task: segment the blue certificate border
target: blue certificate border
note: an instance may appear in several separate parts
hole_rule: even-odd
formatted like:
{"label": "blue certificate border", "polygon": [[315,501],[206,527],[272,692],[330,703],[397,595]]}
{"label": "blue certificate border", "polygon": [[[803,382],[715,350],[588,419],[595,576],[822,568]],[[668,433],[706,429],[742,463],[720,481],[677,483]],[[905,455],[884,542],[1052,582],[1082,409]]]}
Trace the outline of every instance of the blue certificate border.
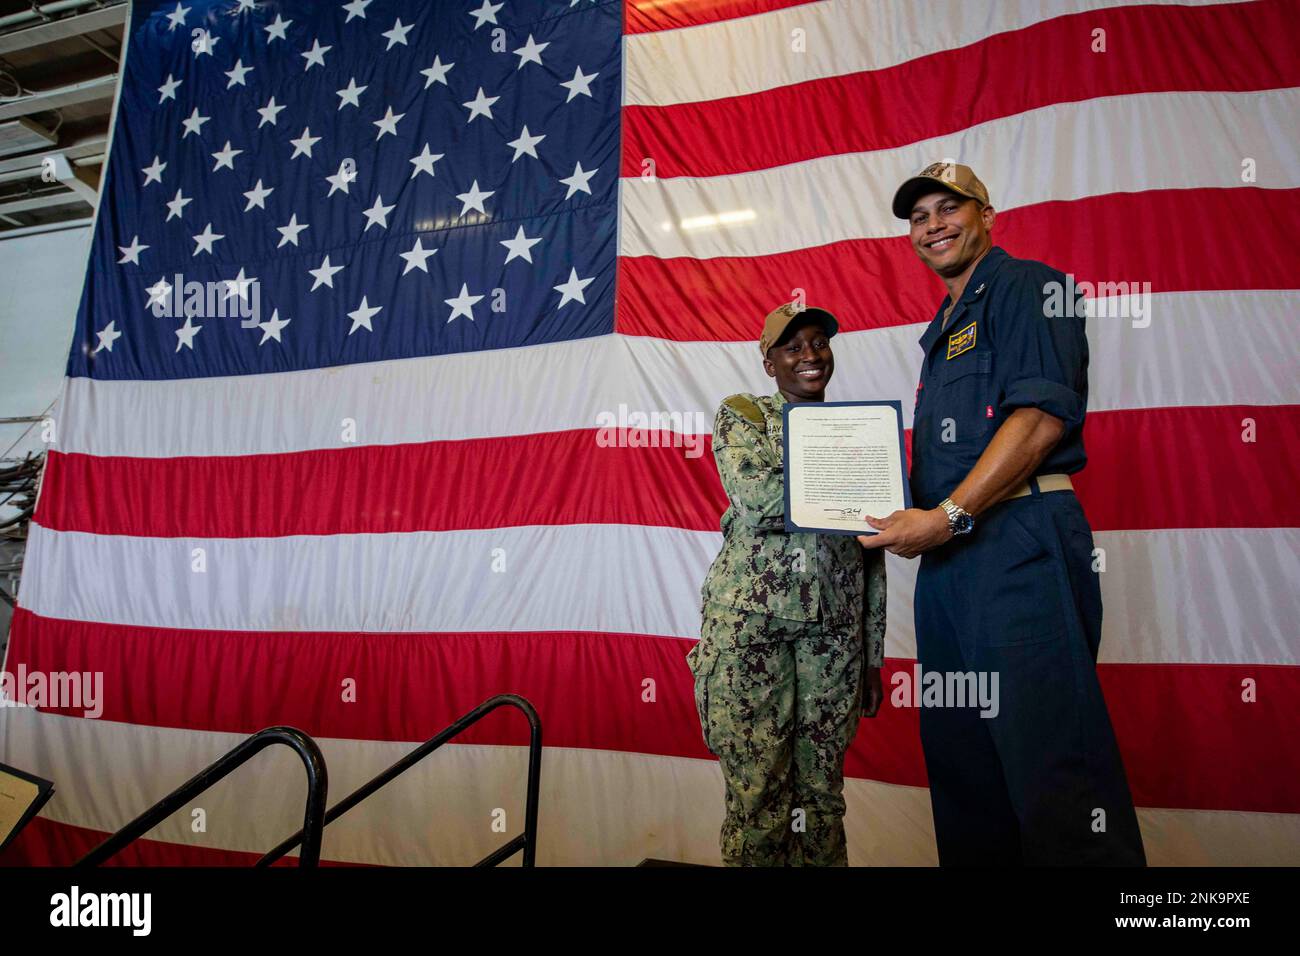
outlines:
{"label": "blue certificate border", "polygon": [[897,419],[901,475],[905,508],[912,508],[912,503],[907,468],[907,459],[903,434],[901,402],[896,400],[868,401],[806,402],[792,403],[787,401],[783,406],[782,460],[783,469],[784,520],[786,532],[808,532],[839,535],[875,534],[880,533],[864,522],[862,532],[800,526],[790,520],[789,447],[789,419],[792,409],[819,407],[836,407],[851,406],[864,407],[887,406],[893,409]]}

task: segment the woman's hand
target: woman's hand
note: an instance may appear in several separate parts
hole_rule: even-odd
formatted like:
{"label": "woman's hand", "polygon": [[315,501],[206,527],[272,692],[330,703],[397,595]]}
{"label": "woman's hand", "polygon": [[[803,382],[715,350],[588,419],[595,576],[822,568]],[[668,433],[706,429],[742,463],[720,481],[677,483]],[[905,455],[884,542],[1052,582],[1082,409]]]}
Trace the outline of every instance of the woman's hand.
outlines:
{"label": "woman's hand", "polygon": [[864,690],[861,711],[861,718],[875,718],[884,698],[880,667],[867,666],[866,671],[866,686]]}

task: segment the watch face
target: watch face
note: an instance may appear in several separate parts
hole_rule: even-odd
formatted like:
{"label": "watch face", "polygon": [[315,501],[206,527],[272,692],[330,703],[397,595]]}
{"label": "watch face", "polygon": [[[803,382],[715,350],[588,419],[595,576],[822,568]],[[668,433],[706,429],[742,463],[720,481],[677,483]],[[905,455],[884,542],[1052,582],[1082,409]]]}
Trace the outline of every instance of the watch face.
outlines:
{"label": "watch face", "polygon": [[971,515],[967,514],[958,514],[953,521],[953,534],[965,534],[970,532],[973,528],[973,519]]}

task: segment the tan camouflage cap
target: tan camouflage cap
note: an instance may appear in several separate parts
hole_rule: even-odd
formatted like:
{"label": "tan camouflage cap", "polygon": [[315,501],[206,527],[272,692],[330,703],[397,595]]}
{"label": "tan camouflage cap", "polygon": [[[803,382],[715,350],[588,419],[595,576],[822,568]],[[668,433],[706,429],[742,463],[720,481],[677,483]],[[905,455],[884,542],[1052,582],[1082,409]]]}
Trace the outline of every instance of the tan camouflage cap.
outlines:
{"label": "tan camouflage cap", "polygon": [[834,336],[838,330],[838,321],[829,311],[820,308],[808,307],[800,308],[793,303],[788,303],[775,309],[766,316],[759,342],[760,352],[765,358],[769,348],[779,340],[789,326],[797,320],[818,320],[822,323],[828,336]]}
{"label": "tan camouflage cap", "polygon": [[899,219],[909,219],[916,199],[937,187],[978,201],[982,207],[989,205],[989,197],[987,189],[971,168],[965,165],[948,162],[937,162],[929,165],[903,183],[895,193],[892,204],[892,212]]}

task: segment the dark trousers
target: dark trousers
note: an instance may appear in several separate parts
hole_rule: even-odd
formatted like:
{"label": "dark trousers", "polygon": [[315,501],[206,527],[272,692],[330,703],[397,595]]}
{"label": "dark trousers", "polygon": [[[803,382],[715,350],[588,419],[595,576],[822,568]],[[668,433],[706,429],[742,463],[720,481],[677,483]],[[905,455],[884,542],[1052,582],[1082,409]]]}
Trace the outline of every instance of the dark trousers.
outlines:
{"label": "dark trousers", "polygon": [[941,865],[1146,865],[1142,841],[1125,773],[1096,673],[1102,611],[1098,573],[1093,571],[1093,535],[1073,492],[1038,493],[1000,503],[980,517],[973,532],[923,555],[916,588],[915,622],[921,672],[983,672],[997,676],[997,716],[981,717],[979,707],[921,706],[920,723]]}

